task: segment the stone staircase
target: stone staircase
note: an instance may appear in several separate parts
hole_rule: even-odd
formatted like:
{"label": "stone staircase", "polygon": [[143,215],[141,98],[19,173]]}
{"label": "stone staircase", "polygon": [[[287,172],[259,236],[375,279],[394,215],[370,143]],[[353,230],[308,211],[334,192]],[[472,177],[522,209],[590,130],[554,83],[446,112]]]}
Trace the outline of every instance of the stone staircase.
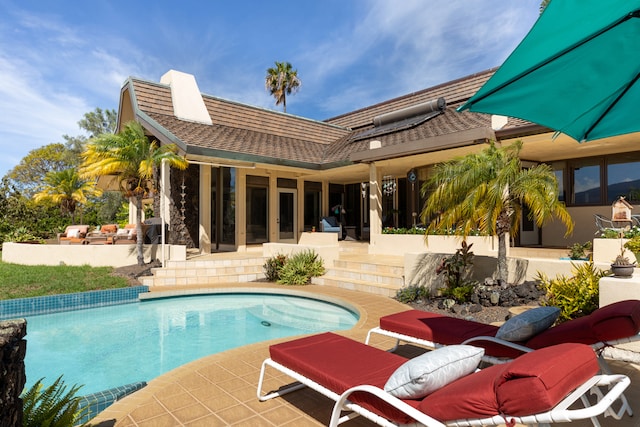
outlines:
{"label": "stone staircase", "polygon": [[[178,286],[203,286],[226,283],[252,282],[264,279],[263,265],[267,259],[257,251],[243,253],[233,252],[195,256],[185,261],[169,261],[164,268],[156,268],[152,270],[153,275],[141,278],[141,284],[149,287]],[[312,279],[313,284],[324,286],[331,286],[392,297],[404,285],[404,270],[403,257],[372,255],[367,254],[368,245],[357,242],[340,242],[340,255],[333,265],[326,265],[326,275]]]}
{"label": "stone staircase", "polygon": [[179,261],[169,261],[165,267],[152,269],[153,276],[149,276],[141,278],[142,285],[152,287],[209,285],[226,283],[250,282],[264,279],[263,267],[265,258],[256,254],[246,254],[230,253],[228,254],[217,254],[213,257],[204,257]]}
{"label": "stone staircase", "polygon": [[331,286],[385,296],[394,297],[396,293],[404,284],[404,257],[366,255],[362,254],[351,254],[343,252],[333,266],[326,266],[326,274],[320,277],[312,278],[312,283],[324,286]]}

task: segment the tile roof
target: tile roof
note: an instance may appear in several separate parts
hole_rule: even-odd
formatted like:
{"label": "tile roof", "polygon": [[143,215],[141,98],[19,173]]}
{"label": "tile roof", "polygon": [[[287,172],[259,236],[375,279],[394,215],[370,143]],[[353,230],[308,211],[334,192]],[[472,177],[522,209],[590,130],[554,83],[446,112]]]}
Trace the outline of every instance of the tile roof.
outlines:
{"label": "tile roof", "polygon": [[[375,139],[380,140],[383,147],[398,146],[398,152],[402,151],[401,144],[426,140],[430,138],[476,129],[491,129],[491,115],[467,112],[459,113],[454,109],[476,92],[493,73],[492,69],[368,107],[321,122],[239,103],[203,94],[204,102],[212,120],[212,126],[179,119],[174,116],[170,89],[168,85],[132,78],[127,83],[138,111],[153,120],[186,146],[187,153],[200,154],[215,157],[251,161],[272,164],[285,164],[310,168],[320,168],[333,164],[348,164],[351,154],[368,150],[370,138],[358,139],[357,135],[373,130],[373,117],[392,112],[443,97],[448,105],[442,114],[406,128],[392,129],[388,132],[376,133]],[[523,127],[527,122],[509,118],[506,128]]]}

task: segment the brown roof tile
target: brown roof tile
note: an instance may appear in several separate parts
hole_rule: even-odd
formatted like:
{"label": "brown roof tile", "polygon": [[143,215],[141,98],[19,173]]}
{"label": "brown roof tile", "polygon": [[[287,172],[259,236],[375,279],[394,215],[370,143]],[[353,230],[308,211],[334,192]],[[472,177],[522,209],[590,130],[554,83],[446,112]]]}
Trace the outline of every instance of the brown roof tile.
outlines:
{"label": "brown roof tile", "polygon": [[373,117],[408,107],[442,97],[446,100],[448,104],[458,104],[472,96],[494,73],[496,69],[491,69],[449,82],[396,98],[345,114],[326,120],[327,123],[331,123],[340,126],[355,129],[372,124]]}
{"label": "brown roof tile", "polygon": [[[304,164],[308,167],[347,161],[353,153],[368,150],[370,139],[380,140],[383,148],[473,129],[491,129],[491,115],[467,112],[458,113],[455,109],[476,92],[496,70],[489,70],[460,79],[397,98],[321,122],[251,106],[206,95],[202,96],[214,124],[206,125],[178,119],[174,115],[169,86],[132,78],[129,83],[138,109],[156,122],[186,145],[188,153],[208,154],[233,159],[250,157],[258,161],[277,164],[288,163]],[[392,131],[370,138],[357,139],[358,134],[373,127],[373,117],[429,101],[444,96],[448,105],[442,114],[407,129]],[[530,123],[510,118],[505,129],[525,126]]]}

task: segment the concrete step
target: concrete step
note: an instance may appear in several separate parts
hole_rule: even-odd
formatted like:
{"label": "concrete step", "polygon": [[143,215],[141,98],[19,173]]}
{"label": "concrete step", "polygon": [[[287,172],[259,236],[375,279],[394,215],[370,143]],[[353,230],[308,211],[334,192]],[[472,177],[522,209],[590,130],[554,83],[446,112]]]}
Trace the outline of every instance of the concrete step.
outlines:
{"label": "concrete step", "polygon": [[386,262],[382,260],[378,261],[371,259],[368,260],[355,258],[344,258],[342,257],[334,262],[334,267],[349,270],[356,270],[375,274],[404,276],[404,267],[403,260],[400,262],[395,262],[398,260],[393,260]]}
{"label": "concrete step", "polygon": [[333,278],[343,280],[349,280],[351,279],[370,283],[390,285],[402,287],[404,283],[403,271],[398,271],[398,269],[394,268],[392,273],[388,273],[355,268],[346,268],[335,267],[326,269],[325,277]]}
{"label": "concrete step", "polygon": [[368,281],[352,279],[343,279],[336,277],[320,276],[322,277],[316,277],[311,280],[312,284],[324,286],[330,286],[362,292],[389,297],[394,297],[398,291],[402,286],[380,283],[376,283]]}
{"label": "concrete step", "polygon": [[153,276],[145,277],[141,279],[143,285],[156,287],[167,286],[192,285],[208,285],[224,283],[250,282],[264,279],[263,265],[265,261],[264,257],[254,257],[241,258],[174,261],[169,261],[165,268],[152,269]]}

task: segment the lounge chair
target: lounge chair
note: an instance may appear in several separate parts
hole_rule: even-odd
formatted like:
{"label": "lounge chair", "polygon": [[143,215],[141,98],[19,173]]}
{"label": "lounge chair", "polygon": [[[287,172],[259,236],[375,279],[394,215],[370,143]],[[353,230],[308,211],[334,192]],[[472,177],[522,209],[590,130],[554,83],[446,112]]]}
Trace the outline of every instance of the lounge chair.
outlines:
{"label": "lounge chair", "polygon": [[68,225],[63,233],[58,233],[57,236],[58,244],[85,244],[85,238],[87,234],[89,229],[89,225]]}
{"label": "lounge chair", "polygon": [[587,344],[598,352],[606,347],[640,340],[640,300],[625,300],[599,308],[589,315],[561,323],[540,332],[527,339],[514,342],[496,338],[500,327],[419,310],[409,310],[382,317],[379,322],[379,326],[370,330],[366,339],[367,345],[373,334],[380,334],[401,341],[422,345],[433,349],[452,344],[470,344],[483,347],[485,351],[484,361],[491,363],[500,363],[536,349],[567,342]]}
{"label": "lounge chair", "polygon": [[342,240],[342,228],[335,217],[331,216],[327,217],[323,217],[321,221],[321,232],[329,232],[338,233],[338,240]]}
{"label": "lounge chair", "polygon": [[[329,426],[334,426],[360,415],[382,426],[404,425],[412,423],[429,427],[454,426],[481,426],[518,423],[527,424],[549,424],[590,418],[597,426],[597,416],[603,414],[619,419],[630,410],[625,401],[615,411],[612,406],[629,384],[629,378],[623,375],[597,375],[599,368],[595,354],[589,347],[582,344],[562,344],[529,353],[508,363],[493,366],[476,372],[461,376],[429,393],[408,398],[394,396],[396,389],[389,389],[388,384],[409,367],[426,361],[425,356],[432,362],[448,349],[439,349],[413,359],[409,359],[329,332],[310,336],[270,346],[270,357],[263,362],[257,389],[258,398],[262,401],[281,396],[306,386],[335,401]],[[272,368],[298,381],[265,394],[263,387],[267,367]],[[420,384],[428,384],[443,380],[442,376],[435,375],[432,365],[420,373]],[[449,357],[439,366],[449,367],[464,360],[453,361]],[[592,407],[586,396],[588,392],[594,393],[598,400]],[[582,402],[583,408],[569,407],[578,401]],[[481,350],[470,346],[455,346]],[[343,411],[351,411],[343,416]],[[438,368],[436,374],[443,372]]]}

